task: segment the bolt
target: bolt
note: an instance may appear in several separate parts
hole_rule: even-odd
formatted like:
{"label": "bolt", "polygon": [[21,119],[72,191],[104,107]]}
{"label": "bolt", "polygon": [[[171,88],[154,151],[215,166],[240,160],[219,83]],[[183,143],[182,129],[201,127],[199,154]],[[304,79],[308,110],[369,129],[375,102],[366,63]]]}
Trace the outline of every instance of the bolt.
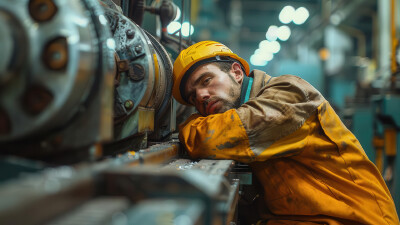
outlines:
{"label": "bolt", "polygon": [[31,17],[35,20],[39,22],[42,22],[50,20],[56,13],[57,12],[57,8],[53,1],[51,0],[30,0],[29,3],[29,10]]}
{"label": "bolt", "polygon": [[126,31],[127,38],[129,39],[133,39],[135,35],[135,32],[133,30],[129,29]]}
{"label": "bolt", "polygon": [[128,69],[129,65],[128,60],[120,60],[120,62],[119,60],[117,64],[118,66],[118,72],[123,72],[128,70],[129,68]]}
{"label": "bolt", "polygon": [[129,110],[133,108],[134,104],[132,100],[126,100],[124,104],[124,107]]}
{"label": "bolt", "polygon": [[66,38],[63,37],[59,37],[55,39],[46,44],[42,55],[42,59],[44,63],[49,69],[56,70],[64,69],[66,66],[68,62],[68,48]]}
{"label": "bolt", "polygon": [[141,53],[142,49],[142,47],[143,46],[139,45],[135,47],[135,52],[137,53]]}
{"label": "bolt", "polygon": [[133,80],[134,81],[139,81],[143,79],[145,74],[145,70],[143,66],[139,64],[135,64],[129,67],[129,78]]}
{"label": "bolt", "polygon": [[35,115],[41,112],[52,102],[53,98],[53,96],[48,90],[43,87],[37,86],[32,86],[23,94],[22,99],[22,107],[29,113],[33,115]]}

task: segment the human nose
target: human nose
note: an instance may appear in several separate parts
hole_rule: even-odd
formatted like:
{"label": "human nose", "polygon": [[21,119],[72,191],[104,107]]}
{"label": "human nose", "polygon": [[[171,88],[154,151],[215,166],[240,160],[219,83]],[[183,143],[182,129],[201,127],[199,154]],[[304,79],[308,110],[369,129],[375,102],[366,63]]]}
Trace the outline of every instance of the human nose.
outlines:
{"label": "human nose", "polygon": [[196,99],[199,103],[203,103],[205,101],[210,98],[210,95],[207,89],[201,88],[203,89],[198,89],[196,90],[197,94],[196,92],[196,98],[198,99]]}

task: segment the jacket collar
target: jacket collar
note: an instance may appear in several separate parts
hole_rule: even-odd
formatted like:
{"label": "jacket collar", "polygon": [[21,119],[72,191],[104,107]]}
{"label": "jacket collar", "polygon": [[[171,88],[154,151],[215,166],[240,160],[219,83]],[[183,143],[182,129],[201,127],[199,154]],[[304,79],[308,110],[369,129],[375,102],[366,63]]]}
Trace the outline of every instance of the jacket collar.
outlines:
{"label": "jacket collar", "polygon": [[249,77],[253,77],[254,80],[253,81],[252,88],[250,94],[250,98],[255,97],[260,91],[268,82],[272,77],[264,72],[260,70],[253,70],[249,75]]}

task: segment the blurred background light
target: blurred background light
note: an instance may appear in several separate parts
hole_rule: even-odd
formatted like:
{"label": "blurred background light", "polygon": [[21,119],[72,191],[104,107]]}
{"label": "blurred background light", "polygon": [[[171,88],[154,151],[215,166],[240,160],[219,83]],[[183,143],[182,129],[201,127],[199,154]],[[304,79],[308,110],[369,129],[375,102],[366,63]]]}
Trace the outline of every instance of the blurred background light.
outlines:
{"label": "blurred background light", "polygon": [[172,34],[179,30],[181,28],[181,24],[178,22],[174,21],[170,23],[167,27],[167,32],[170,34]]}
{"label": "blurred background light", "polygon": [[278,27],[277,37],[282,41],[284,41],[288,40],[291,34],[291,31],[289,27],[285,25]]}
{"label": "blurred background light", "polygon": [[259,54],[256,54],[260,56],[258,57],[262,57],[260,58],[267,61],[271,61],[273,58],[273,54],[272,52],[264,51],[260,51]]}
{"label": "blurred background light", "polygon": [[330,55],[329,49],[325,48],[321,48],[319,51],[319,55],[321,60],[325,61],[329,59]]}
{"label": "blurred background light", "polygon": [[309,13],[307,9],[303,7],[299,7],[295,12],[293,18],[293,22],[298,25],[300,25],[304,23],[308,18],[309,17]]}
{"label": "blurred background light", "polygon": [[275,54],[279,52],[281,48],[281,47],[278,41],[274,41],[270,43],[271,48],[271,52]]}
{"label": "blurred background light", "polygon": [[271,25],[268,29],[266,35],[266,39],[270,41],[275,41],[277,38],[278,31],[278,27],[274,25]]}
{"label": "blurred background light", "polygon": [[279,15],[279,19],[282,23],[286,24],[290,23],[293,19],[294,14],[295,16],[295,11],[294,7],[290,6],[285,6],[281,11]]}
{"label": "blurred background light", "polygon": [[260,42],[259,47],[260,51],[265,52],[275,53],[279,52],[281,47],[279,43],[280,42],[274,41],[271,42],[267,40],[264,40]]}
{"label": "blurred background light", "polygon": [[188,22],[184,22],[182,25],[182,34],[184,37],[188,37],[189,35],[189,29],[190,31],[190,35],[192,35],[194,31],[194,28],[192,24],[191,26]]}
{"label": "blurred background light", "polygon": [[174,21],[176,21],[180,19],[181,15],[181,11],[179,7],[177,7],[177,13],[175,19],[174,17]]}
{"label": "blurred background light", "polygon": [[264,50],[268,50],[269,48],[270,41],[266,40],[264,40],[260,42],[259,46],[259,50],[262,50],[260,49]]}
{"label": "blurred background light", "polygon": [[257,54],[258,55],[253,54],[250,58],[250,63],[255,66],[266,66],[268,62],[267,60],[263,59],[263,57],[261,55]]}

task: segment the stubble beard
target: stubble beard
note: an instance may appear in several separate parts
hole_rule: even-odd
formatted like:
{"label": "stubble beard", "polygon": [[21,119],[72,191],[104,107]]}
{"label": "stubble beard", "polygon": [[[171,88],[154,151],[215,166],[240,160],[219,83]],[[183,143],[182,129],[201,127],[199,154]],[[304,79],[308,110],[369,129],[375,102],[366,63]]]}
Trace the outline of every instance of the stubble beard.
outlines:
{"label": "stubble beard", "polygon": [[[232,84],[230,88],[229,93],[230,99],[224,99],[216,97],[215,99],[223,103],[221,104],[223,105],[217,113],[222,113],[228,111],[228,110],[240,107],[240,84],[233,80],[232,79]],[[238,92],[239,89],[239,94]]]}

